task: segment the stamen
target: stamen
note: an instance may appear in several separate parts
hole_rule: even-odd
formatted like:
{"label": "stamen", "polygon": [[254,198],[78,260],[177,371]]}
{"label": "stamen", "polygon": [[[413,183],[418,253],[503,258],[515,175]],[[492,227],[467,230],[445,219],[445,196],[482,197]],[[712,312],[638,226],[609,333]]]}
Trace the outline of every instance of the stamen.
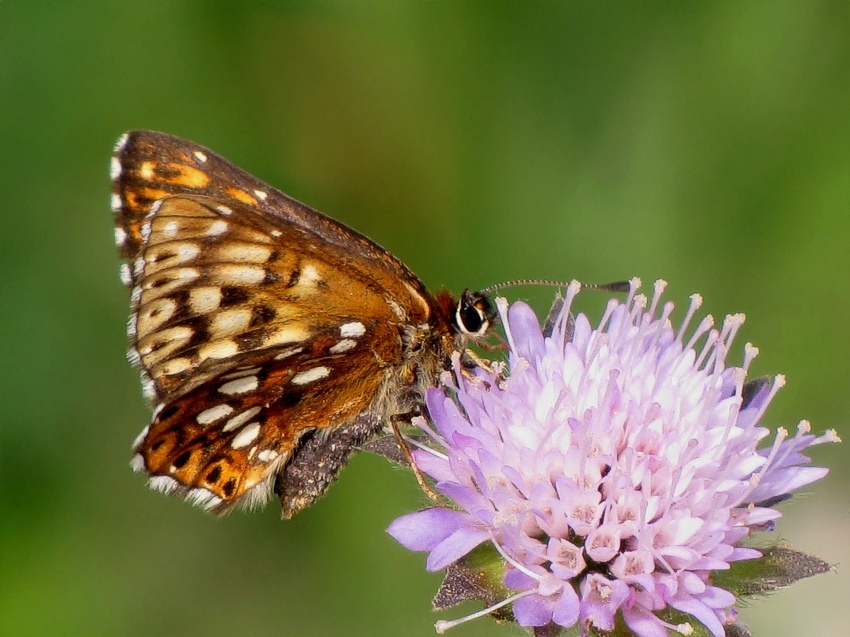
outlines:
{"label": "stamen", "polygon": [[[811,423],[806,419],[799,421],[794,439],[796,442],[800,442],[803,437],[811,432]],[[780,465],[784,464],[784,462],[790,455],[799,453],[798,446],[793,444],[787,445],[782,454],[774,459],[774,463]],[[779,428],[783,430],[785,428]]]}
{"label": "stamen", "polygon": [[576,280],[571,280],[566,289],[566,294],[560,316],[561,320],[558,329],[559,333],[558,338],[562,340],[564,335],[568,333],[571,310],[572,305],[576,296],[581,291],[581,286],[580,282]]}
{"label": "stamen", "polygon": [[650,314],[654,314],[658,303],[660,300],[660,298],[666,288],[668,284],[665,280],[660,279],[655,281],[654,286],[654,290],[652,300],[648,311]]}
{"label": "stamen", "polygon": [[760,421],[767,407],[773,399],[778,391],[786,384],[786,379],[784,375],[779,374],[774,378],[768,398],[763,403],[756,416],[752,421],[756,422]]}
{"label": "stamen", "polygon": [[629,291],[625,303],[629,307],[632,303],[637,290],[641,287],[642,283],[641,279],[638,277],[633,277],[629,282]]}
{"label": "stamen", "polygon": [[782,442],[788,437],[789,431],[784,427],[778,427],[776,433],[773,444],[768,455],[765,459],[765,461],[758,473],[753,476],[757,478],[757,482],[760,482],[761,478],[773,464],[780,449]]}
{"label": "stamen", "polygon": [[722,340],[722,335],[716,344],[707,360],[704,368],[710,371],[711,374],[718,374],[722,372],[724,368],[724,362],[729,349]]}
{"label": "stamen", "polygon": [[661,624],[666,628],[682,635],[688,636],[693,634],[694,630],[691,624],[687,622],[675,625],[661,620]]}
{"label": "stamen", "polygon": [[711,329],[714,324],[714,319],[712,315],[707,315],[702,320],[684,348],[686,350],[693,349],[696,342],[704,334]]}
{"label": "stamen", "polygon": [[674,309],[674,303],[669,302],[664,305],[662,314],[655,323],[656,327],[655,333],[651,342],[649,348],[655,350],[660,339],[667,331],[667,323]]}
{"label": "stamen", "polygon": [[519,593],[479,611],[455,620],[441,620],[435,623],[435,631],[439,634],[443,634],[448,630],[456,626],[489,614],[498,609],[517,600],[536,592],[534,588]]}
{"label": "stamen", "polygon": [[703,364],[706,358],[713,350],[719,338],[719,332],[715,329],[709,330],[709,332],[702,350],[698,356],[694,364],[694,369],[703,369]]}
{"label": "stamen", "polygon": [[521,564],[516,560],[505,552],[491,531],[491,542],[504,559],[518,570],[533,579],[541,583],[544,577],[530,570]]}
{"label": "stamen", "polygon": [[690,303],[685,317],[676,335],[676,341],[681,342],[683,335],[690,323],[698,308],[700,308],[703,302],[703,297],[699,294],[692,294],[690,297]]}
{"label": "stamen", "polygon": [[738,313],[731,315],[727,315],[724,320],[724,324],[721,335],[727,347],[731,346],[738,331],[745,321],[746,317],[744,313]]}
{"label": "stamen", "polygon": [[614,310],[621,304],[615,299],[611,299],[606,303],[606,307],[597,329],[597,333],[601,334],[606,332],[613,337],[616,333],[611,332],[612,326],[608,325]]}
{"label": "stamen", "polygon": [[754,359],[759,353],[759,349],[748,342],[745,344],[744,353],[743,370],[748,371],[751,364]]}

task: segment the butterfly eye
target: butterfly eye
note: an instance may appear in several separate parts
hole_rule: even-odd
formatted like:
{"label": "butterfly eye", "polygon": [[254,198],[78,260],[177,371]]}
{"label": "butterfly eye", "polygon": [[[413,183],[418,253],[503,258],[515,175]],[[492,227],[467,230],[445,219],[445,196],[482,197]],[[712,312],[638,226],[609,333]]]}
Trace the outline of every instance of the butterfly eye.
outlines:
{"label": "butterfly eye", "polygon": [[487,297],[479,293],[470,293],[467,289],[461,297],[456,311],[455,318],[457,329],[463,334],[474,338],[482,336],[488,331],[490,324],[490,319],[493,313],[491,305]]}

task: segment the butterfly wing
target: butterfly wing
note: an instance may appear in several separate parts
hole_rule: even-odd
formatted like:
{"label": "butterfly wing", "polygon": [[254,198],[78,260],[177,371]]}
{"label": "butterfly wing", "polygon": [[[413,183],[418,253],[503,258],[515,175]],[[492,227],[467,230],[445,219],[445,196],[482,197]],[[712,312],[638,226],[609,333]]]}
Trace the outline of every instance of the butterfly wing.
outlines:
{"label": "butterfly wing", "polygon": [[[375,244],[351,231],[267,186],[202,147],[160,133],[132,133],[120,147],[114,170],[118,244],[128,261],[121,276],[133,288],[130,326],[130,359],[141,368],[147,395],[157,404],[153,422],[136,442],[134,465],[150,474],[155,488],[180,491],[206,507],[221,512],[237,501],[262,501],[273,478],[297,454],[300,438],[314,430],[361,432],[365,423],[380,427],[374,416],[388,383],[412,384],[405,339],[412,325],[425,325],[432,317],[432,298],[406,268]],[[332,436],[313,436],[318,441]]]}
{"label": "butterfly wing", "polygon": [[343,225],[263,182],[207,148],[185,139],[159,132],[142,130],[125,133],[117,142],[111,164],[113,186],[112,205],[116,218],[116,241],[123,257],[133,259],[144,242],[141,229],[152,206],[158,201],[172,195],[200,195],[212,197],[222,205],[244,204],[268,219],[280,219],[369,261],[371,274],[388,290],[410,287],[416,304],[429,303],[430,294],[413,272],[386,250],[365,236]]}

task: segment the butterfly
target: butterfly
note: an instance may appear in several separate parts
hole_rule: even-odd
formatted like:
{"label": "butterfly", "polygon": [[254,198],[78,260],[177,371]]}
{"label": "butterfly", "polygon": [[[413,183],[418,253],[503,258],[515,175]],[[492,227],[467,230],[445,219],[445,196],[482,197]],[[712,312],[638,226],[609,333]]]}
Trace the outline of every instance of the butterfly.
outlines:
{"label": "butterfly", "polygon": [[160,132],[132,131],[118,139],[111,164],[116,243],[123,259],[121,279],[132,291],[128,359],[141,370],[143,389],[154,408],[151,422],[134,441],[132,467],[149,475],[152,488],[180,494],[205,509],[222,514],[237,504],[262,505],[275,490],[286,518],[322,497],[352,453],[384,430],[389,418],[421,409],[423,393],[447,366],[452,352],[486,335],[495,315],[486,294],[466,291],[457,299],[445,290],[433,295],[401,261],[366,237],[269,186],[203,146]]}

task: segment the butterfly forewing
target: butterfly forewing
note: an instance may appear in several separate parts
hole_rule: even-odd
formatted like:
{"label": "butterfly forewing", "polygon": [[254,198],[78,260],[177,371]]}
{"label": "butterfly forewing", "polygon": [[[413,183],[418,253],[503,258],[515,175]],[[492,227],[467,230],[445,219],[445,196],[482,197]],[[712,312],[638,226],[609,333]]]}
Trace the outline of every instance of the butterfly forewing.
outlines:
{"label": "butterfly forewing", "polygon": [[[128,134],[119,143],[113,165],[116,240],[125,259],[121,277],[133,289],[130,325],[130,359],[141,368],[146,392],[156,406],[153,422],[136,442],[134,465],[152,476],[152,485],[166,491],[178,490],[205,507],[222,512],[236,501],[261,501],[275,475],[299,453],[299,441],[312,430],[340,430],[337,441],[361,440],[379,425],[389,405],[406,405],[403,394],[414,393],[414,383],[428,382],[444,359],[452,337],[444,311],[404,265],[371,241],[255,179],[207,149],[175,137],[143,131]],[[334,451],[331,472],[312,467],[312,458],[321,456],[324,440],[336,445],[333,435],[313,439],[298,466],[297,479],[310,492],[302,498],[298,488],[279,489],[285,510],[293,512],[321,494],[350,451]]]}
{"label": "butterfly forewing", "polygon": [[111,168],[113,183],[112,205],[116,218],[116,241],[123,257],[133,259],[144,242],[142,228],[153,204],[169,196],[183,194],[209,196],[222,205],[241,204],[270,220],[277,219],[283,220],[331,245],[354,253],[370,263],[371,274],[389,293],[409,297],[412,293],[416,304],[429,303],[430,295],[418,278],[398,259],[365,236],[335,221],[256,178],[207,148],[181,138],[153,131],[132,131],[122,136],[116,145]]}

